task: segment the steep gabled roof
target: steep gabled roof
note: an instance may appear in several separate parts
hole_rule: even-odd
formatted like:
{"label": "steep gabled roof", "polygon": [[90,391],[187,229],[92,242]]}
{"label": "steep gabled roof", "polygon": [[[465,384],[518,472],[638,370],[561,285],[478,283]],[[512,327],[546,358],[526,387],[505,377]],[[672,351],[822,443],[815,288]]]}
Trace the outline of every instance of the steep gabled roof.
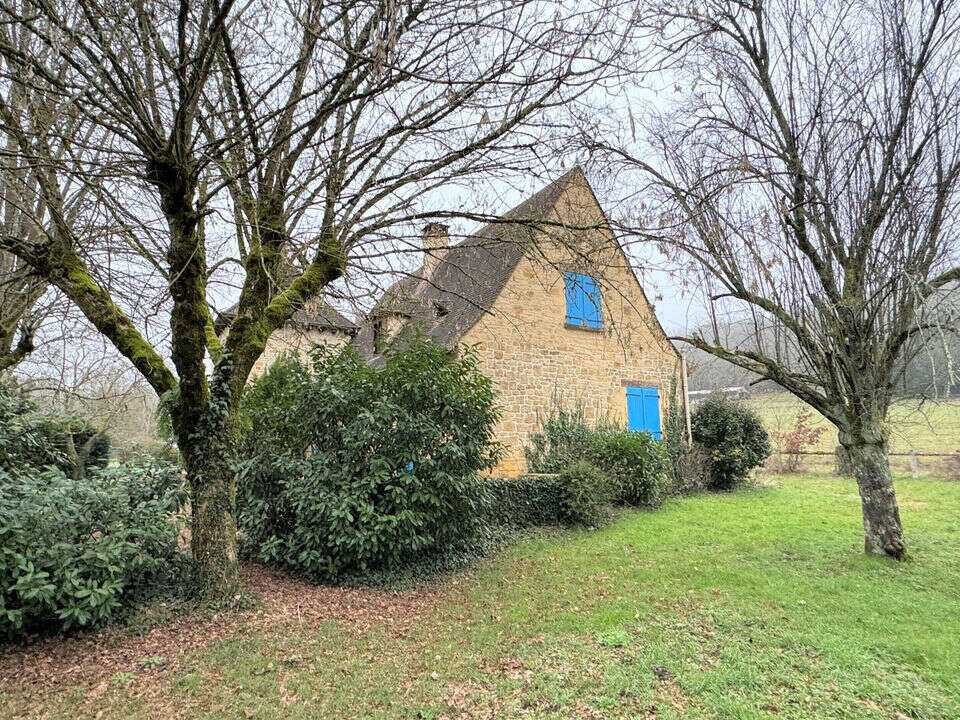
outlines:
{"label": "steep gabled roof", "polygon": [[[572,179],[583,174],[579,168],[574,168],[502,216],[501,220],[489,224],[449,249],[440,263],[428,279],[417,273],[402,278],[389,288],[370,313],[371,318],[397,312],[411,318],[408,328],[415,328],[448,347],[453,347],[466,332],[489,310],[507,282],[517,264],[534,242],[538,222],[546,220]],[[361,351],[369,355],[374,354],[373,328],[369,322],[361,327],[354,342]]]}

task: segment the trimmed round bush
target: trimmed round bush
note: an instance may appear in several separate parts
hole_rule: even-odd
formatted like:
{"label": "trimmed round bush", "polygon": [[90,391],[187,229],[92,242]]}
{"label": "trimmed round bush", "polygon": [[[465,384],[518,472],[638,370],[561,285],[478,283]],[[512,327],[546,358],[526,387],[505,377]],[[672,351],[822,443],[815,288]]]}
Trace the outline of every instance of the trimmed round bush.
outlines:
{"label": "trimmed round bush", "polygon": [[691,417],[691,428],[694,441],[709,452],[711,459],[710,490],[732,490],[744,482],[752,470],[761,465],[771,452],[770,439],[757,414],[742,403],[717,396],[712,396],[697,406]]}
{"label": "trimmed round bush", "polygon": [[591,459],[594,465],[602,470],[612,482],[617,500],[627,504],[651,508],[660,506],[667,494],[669,462],[665,446],[646,432],[620,430],[597,432],[591,439]]}
{"label": "trimmed round bush", "polygon": [[244,553],[269,565],[286,568],[319,582],[412,564],[430,553],[445,552],[478,536],[485,518],[486,489],[477,472],[494,467],[500,451],[492,435],[498,415],[492,383],[480,373],[474,353],[452,357],[441,345],[417,339],[407,349],[389,354],[382,368],[370,368],[351,347],[317,350],[310,369],[289,357],[252,384],[243,401],[241,456],[238,475],[238,516]]}
{"label": "trimmed round bush", "polygon": [[557,480],[561,495],[561,518],[564,522],[575,525],[594,526],[600,525],[606,519],[607,509],[615,495],[613,484],[607,475],[587,461],[579,460],[572,463],[561,471]]}
{"label": "trimmed round bush", "polygon": [[75,481],[55,467],[17,471],[0,471],[0,635],[13,638],[34,632],[51,632],[102,624],[114,618],[125,606],[157,594],[164,594],[180,583],[189,561],[177,548],[178,525],[172,513],[183,499],[182,481],[176,468],[152,470],[148,482],[135,471],[113,468],[109,478],[93,472],[82,481]]}

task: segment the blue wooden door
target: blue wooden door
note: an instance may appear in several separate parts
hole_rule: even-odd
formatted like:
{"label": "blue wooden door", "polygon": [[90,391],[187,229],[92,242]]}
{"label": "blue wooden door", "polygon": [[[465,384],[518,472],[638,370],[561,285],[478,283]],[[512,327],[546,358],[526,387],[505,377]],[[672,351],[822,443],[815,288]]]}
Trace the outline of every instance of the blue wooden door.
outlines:
{"label": "blue wooden door", "polygon": [[627,396],[628,426],[630,431],[648,431],[654,438],[661,439],[661,434],[659,398],[658,388],[642,387],[626,387]]}

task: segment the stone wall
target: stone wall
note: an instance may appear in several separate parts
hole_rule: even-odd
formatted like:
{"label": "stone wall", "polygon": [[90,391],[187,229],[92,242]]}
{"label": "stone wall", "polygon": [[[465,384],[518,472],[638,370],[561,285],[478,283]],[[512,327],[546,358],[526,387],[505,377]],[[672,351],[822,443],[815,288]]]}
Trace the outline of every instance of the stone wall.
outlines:
{"label": "stone wall", "polygon": [[308,329],[287,325],[275,331],[268,339],[264,351],[252,367],[251,377],[259,375],[266,371],[279,356],[287,352],[292,352],[304,359],[308,358],[311,351],[315,345],[341,345],[349,341],[350,335],[344,332],[327,329]]}
{"label": "stone wall", "polygon": [[[507,454],[497,474],[512,475],[525,471],[523,448],[530,434],[538,428],[554,397],[566,404],[581,402],[590,421],[606,418],[625,424],[627,419],[626,385],[657,386],[660,390],[662,417],[672,380],[679,372],[679,355],[663,331],[624,254],[608,232],[597,230],[553,230],[543,233],[536,248],[520,261],[490,311],[467,332],[461,342],[476,347],[483,372],[493,379],[503,411],[496,437],[507,446]],[[587,273],[599,280],[602,290],[603,327],[599,330],[567,326],[564,273],[566,269]],[[555,211],[555,220],[585,227],[603,214],[586,184],[567,192]]]}

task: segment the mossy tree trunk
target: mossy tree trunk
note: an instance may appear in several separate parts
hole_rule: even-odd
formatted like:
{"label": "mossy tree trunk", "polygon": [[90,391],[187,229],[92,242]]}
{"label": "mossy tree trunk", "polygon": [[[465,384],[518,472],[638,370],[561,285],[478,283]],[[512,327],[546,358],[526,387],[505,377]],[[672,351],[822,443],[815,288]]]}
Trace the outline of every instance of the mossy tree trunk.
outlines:
{"label": "mossy tree trunk", "polygon": [[168,163],[158,162],[151,169],[160,194],[162,211],[167,220],[170,238],[167,259],[171,269],[170,292],[173,302],[171,313],[171,354],[179,376],[179,394],[172,412],[173,427],[191,488],[191,545],[197,583],[204,597],[227,598],[240,592],[234,507],[235,495],[229,422],[237,400],[230,391],[232,365],[228,356],[221,356],[215,365],[212,382],[208,381],[205,359],[207,354],[209,315],[206,294],[206,269],[203,227],[193,203],[197,188],[196,176],[180,163],[173,161]]}
{"label": "mossy tree trunk", "polygon": [[230,357],[224,357],[216,364],[209,399],[195,428],[184,428],[178,442],[191,490],[191,547],[197,584],[202,595],[209,598],[231,598],[240,592],[235,513],[236,482],[233,465],[234,449],[232,445],[231,420],[233,413],[229,387]]}
{"label": "mossy tree trunk", "polygon": [[202,595],[211,598],[231,598],[240,592],[237,551],[237,534],[234,509],[235,501],[235,480],[232,468],[227,458],[216,459],[207,458],[201,463],[187,463],[191,483],[192,499],[191,548],[197,582]]}

